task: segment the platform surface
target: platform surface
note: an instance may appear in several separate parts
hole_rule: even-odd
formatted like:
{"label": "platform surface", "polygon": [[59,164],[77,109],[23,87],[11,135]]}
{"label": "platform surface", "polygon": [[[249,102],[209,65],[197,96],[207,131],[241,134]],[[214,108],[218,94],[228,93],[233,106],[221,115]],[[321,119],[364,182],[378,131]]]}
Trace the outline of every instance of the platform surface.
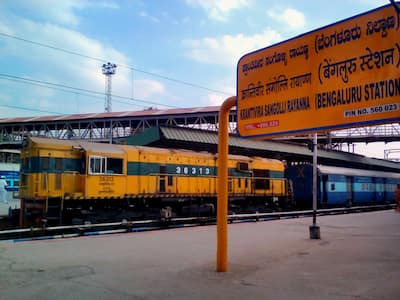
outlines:
{"label": "platform surface", "polygon": [[310,218],[292,219],[264,222],[229,224],[229,249],[228,273],[215,272],[216,258],[216,226],[209,226],[158,231],[76,238],[22,242],[0,241],[0,299],[247,299],[354,299],[367,300],[400,299],[400,214],[392,210],[366,213],[318,217],[321,233],[321,240],[309,240]]}

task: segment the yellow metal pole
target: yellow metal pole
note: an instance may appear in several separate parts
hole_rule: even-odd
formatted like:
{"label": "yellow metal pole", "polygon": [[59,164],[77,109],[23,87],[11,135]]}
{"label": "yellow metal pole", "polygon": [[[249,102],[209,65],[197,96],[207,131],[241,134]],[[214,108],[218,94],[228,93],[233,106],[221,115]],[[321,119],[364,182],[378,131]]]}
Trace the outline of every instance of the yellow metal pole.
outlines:
{"label": "yellow metal pole", "polygon": [[227,228],[228,202],[228,142],[229,137],[228,128],[229,115],[230,109],[236,105],[236,97],[234,96],[225,100],[220,109],[219,116],[218,154],[218,188],[217,211],[217,263],[216,268],[217,272],[227,272],[227,245],[228,247]]}

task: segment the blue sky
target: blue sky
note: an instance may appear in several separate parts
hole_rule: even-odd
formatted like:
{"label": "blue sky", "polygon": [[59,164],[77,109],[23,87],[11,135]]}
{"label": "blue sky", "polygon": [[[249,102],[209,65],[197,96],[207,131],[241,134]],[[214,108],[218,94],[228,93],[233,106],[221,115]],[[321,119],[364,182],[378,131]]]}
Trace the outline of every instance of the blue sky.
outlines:
{"label": "blue sky", "polygon": [[235,94],[236,82],[236,65],[240,57],[247,53],[386,4],[389,0],[353,0],[319,1],[315,0],[293,1],[268,0],[100,0],[1,0],[0,5],[0,118],[9,117],[100,112],[104,111],[104,79],[100,66],[107,61],[117,64],[116,74],[112,77],[113,97],[112,111],[141,110],[150,107],[164,108],[218,105],[227,97]]}

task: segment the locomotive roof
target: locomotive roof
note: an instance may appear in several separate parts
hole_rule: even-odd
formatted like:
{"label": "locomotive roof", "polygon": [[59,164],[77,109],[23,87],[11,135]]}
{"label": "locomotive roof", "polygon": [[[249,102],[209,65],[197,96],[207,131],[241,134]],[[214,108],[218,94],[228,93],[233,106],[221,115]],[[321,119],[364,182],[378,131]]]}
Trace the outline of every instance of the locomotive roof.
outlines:
{"label": "locomotive roof", "polygon": [[88,152],[102,153],[113,154],[125,154],[125,152],[122,148],[121,146],[117,145],[110,144],[96,143],[83,142],[79,144],[82,148]]}
{"label": "locomotive roof", "polygon": [[92,143],[84,141],[74,140],[66,140],[54,139],[38,137],[30,137],[31,142],[35,144],[44,145],[48,147],[62,148],[66,148],[71,147],[81,148],[89,152],[106,153],[119,154],[123,154],[124,152],[119,145],[115,145],[99,143]]}
{"label": "locomotive roof", "polygon": [[[200,152],[191,150],[183,149],[176,149],[141,146],[123,145],[98,143],[74,140],[63,140],[46,138],[38,137],[30,137],[29,139],[36,144],[40,144],[52,147],[72,147],[81,148],[89,152],[95,153],[124,154],[126,149],[136,149],[140,151],[149,151],[161,153],[165,153],[186,154],[191,156],[208,157],[211,155],[217,157],[217,155],[209,152],[203,151]],[[236,155],[230,154],[228,158],[232,159],[244,161],[249,161],[254,160],[281,163],[281,161],[274,159],[270,159],[259,157],[251,157],[240,155]]]}

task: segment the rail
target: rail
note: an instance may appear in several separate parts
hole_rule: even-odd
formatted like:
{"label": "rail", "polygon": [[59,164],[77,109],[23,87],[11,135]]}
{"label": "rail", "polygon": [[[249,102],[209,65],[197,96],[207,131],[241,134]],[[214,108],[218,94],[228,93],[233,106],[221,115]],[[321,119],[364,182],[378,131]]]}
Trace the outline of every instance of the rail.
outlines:
{"label": "rail", "polygon": [[[215,217],[187,217],[185,218],[172,218],[157,220],[146,220],[114,222],[97,224],[89,224],[45,227],[35,227],[6,230],[0,231],[0,240],[6,240],[16,242],[36,240],[65,238],[120,233],[136,232],[197,226],[202,225],[212,225],[216,223]],[[232,214],[228,216],[228,223],[252,222],[266,221],[289,218],[312,217],[313,210],[303,210],[299,211],[293,211],[266,213]],[[387,204],[385,205],[359,206],[355,207],[347,207],[328,209],[321,209],[316,212],[318,216],[327,215],[353,213],[380,210],[395,209],[395,204]]]}

